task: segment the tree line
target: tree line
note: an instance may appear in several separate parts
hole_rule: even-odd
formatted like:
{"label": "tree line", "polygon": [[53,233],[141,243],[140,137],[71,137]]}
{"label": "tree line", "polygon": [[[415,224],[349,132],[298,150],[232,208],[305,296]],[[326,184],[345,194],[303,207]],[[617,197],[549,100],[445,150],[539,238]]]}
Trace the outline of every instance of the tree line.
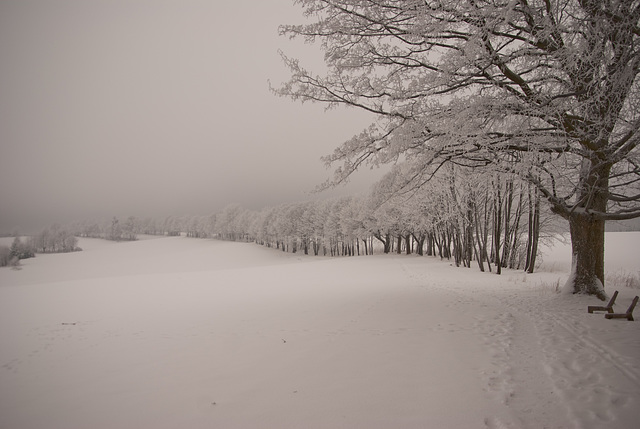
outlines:
{"label": "tree line", "polygon": [[500,273],[503,268],[522,269],[533,273],[539,252],[538,247],[540,240],[550,239],[559,229],[537,189],[513,175],[483,173],[473,170],[453,167],[442,171],[430,180],[429,185],[403,191],[408,172],[404,165],[398,165],[373,186],[369,194],[325,200],[290,203],[251,211],[233,203],[211,216],[187,216],[180,218],[168,218],[163,224],[171,224],[171,230],[179,230],[192,237],[210,237],[224,240],[252,242],[286,252],[325,256],[371,255],[375,252],[427,255],[452,260],[457,266],[470,267],[475,264],[482,271],[488,270]]}
{"label": "tree line", "polygon": [[71,229],[63,227],[57,224],[51,226],[43,229],[35,235],[27,237],[23,240],[19,235],[15,237],[10,247],[4,246],[0,246],[0,266],[18,266],[20,260],[26,259],[34,257],[36,253],[64,253],[78,251],[82,250],[77,246],[78,240]]}
{"label": "tree line", "polygon": [[[188,224],[195,218],[191,216],[168,216],[162,220],[151,217],[146,217],[142,218],[134,216],[129,216],[123,219],[114,216],[110,219],[101,221],[91,220],[78,221],[70,224],[69,228],[77,237],[97,238],[115,241],[133,241],[137,240],[139,235],[156,235],[179,236],[184,231],[189,229]],[[195,237],[201,237],[204,232],[194,231],[192,227],[189,235]]]}
{"label": "tree line", "polygon": [[66,227],[54,225],[29,238],[23,245],[34,253],[67,252],[77,250],[77,236],[123,241],[136,240],[139,234],[176,236],[183,234],[189,237],[254,242],[280,251],[320,256],[344,256],[371,255],[375,252],[427,255],[454,261],[456,266],[471,267],[500,273],[503,268],[521,269],[532,273],[536,265],[539,241],[552,238],[559,229],[538,189],[515,174],[498,173],[452,165],[439,171],[423,186],[405,187],[413,172],[406,164],[399,163],[374,186],[368,194],[323,200],[290,203],[250,210],[233,203],[219,212],[206,216],[169,216],[161,220],[131,216],[121,220],[114,216],[110,220],[76,222]]}

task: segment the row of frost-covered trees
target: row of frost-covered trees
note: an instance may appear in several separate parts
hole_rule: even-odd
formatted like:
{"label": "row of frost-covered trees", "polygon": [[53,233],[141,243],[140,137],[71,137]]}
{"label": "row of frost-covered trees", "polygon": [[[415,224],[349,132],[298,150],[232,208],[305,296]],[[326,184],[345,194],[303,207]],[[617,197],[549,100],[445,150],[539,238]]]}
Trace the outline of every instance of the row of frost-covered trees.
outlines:
{"label": "row of frost-covered trees", "polygon": [[32,236],[22,238],[17,236],[14,239],[10,247],[6,246],[0,246],[0,266],[17,266],[20,260],[26,259],[34,257],[36,253],[63,253],[81,250],[77,245],[78,239],[70,229],[56,224],[42,230],[38,233]]}
{"label": "row of frost-covered trees", "polygon": [[100,238],[115,241],[133,241],[137,240],[139,235],[158,235],[177,236],[184,232],[189,236],[194,237],[201,237],[210,236],[212,229],[208,226],[203,226],[202,220],[207,216],[169,216],[161,220],[151,217],[140,217],[132,216],[122,219],[116,217],[106,220],[99,221],[93,220],[88,220],[76,222],[70,225],[70,228],[77,237]]}
{"label": "row of frost-covered trees", "polygon": [[66,253],[80,250],[77,245],[78,240],[73,231],[69,228],[55,224],[46,228],[45,228],[35,235],[28,238],[26,243],[34,252],[41,253]]}
{"label": "row of frost-covered trees", "polygon": [[82,237],[97,238],[101,238],[114,241],[135,241],[139,233],[155,235],[157,232],[154,227],[150,227],[142,221],[133,216],[129,216],[126,220],[122,221],[118,218],[114,216],[112,219],[104,221],[84,221],[74,223],[71,228],[75,235]]}
{"label": "row of frost-covered trees", "polygon": [[408,190],[404,188],[407,172],[400,164],[374,186],[368,195],[285,204],[256,211],[247,210],[237,205],[229,205],[222,211],[211,216],[184,217],[176,227],[193,237],[215,237],[226,240],[251,241],[287,252],[329,256],[370,255],[377,251],[436,256],[453,260],[457,266],[470,267],[476,264],[481,271],[496,269],[498,273],[505,267],[534,271],[539,240],[554,232],[548,210],[543,210],[543,201],[536,188],[518,179],[516,175],[494,174],[482,174],[461,168],[444,170],[433,178],[429,185]]}

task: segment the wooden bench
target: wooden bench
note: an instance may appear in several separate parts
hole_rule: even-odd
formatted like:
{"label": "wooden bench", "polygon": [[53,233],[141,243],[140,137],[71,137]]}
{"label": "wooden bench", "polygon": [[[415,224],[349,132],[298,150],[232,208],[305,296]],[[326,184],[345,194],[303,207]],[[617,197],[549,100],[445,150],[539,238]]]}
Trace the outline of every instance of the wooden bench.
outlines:
{"label": "wooden bench", "polygon": [[595,311],[605,311],[608,313],[613,313],[613,306],[616,299],[618,295],[618,291],[615,291],[611,298],[606,306],[588,306],[588,313],[592,313]]}
{"label": "wooden bench", "polygon": [[610,319],[626,318],[626,319],[630,321],[634,321],[633,315],[632,314],[635,307],[638,301],[639,297],[635,296],[630,305],[626,313],[611,313],[605,314],[605,318]]}

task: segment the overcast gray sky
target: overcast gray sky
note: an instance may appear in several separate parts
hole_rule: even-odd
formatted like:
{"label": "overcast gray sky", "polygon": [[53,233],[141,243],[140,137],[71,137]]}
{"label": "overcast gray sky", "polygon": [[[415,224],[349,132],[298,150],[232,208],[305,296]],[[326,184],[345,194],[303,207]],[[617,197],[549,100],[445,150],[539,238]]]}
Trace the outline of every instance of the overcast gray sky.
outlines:
{"label": "overcast gray sky", "polygon": [[[288,73],[279,56],[278,49],[311,64],[322,58],[318,47],[290,41],[277,35],[278,24],[305,22],[300,9],[292,0],[247,0],[240,2],[213,0],[1,0],[0,13],[0,231],[78,219],[118,216],[157,216],[212,213],[235,201],[250,208],[306,199],[308,192],[330,174],[318,159],[367,125],[373,118],[355,110],[324,111],[324,106],[299,103],[273,95],[269,90],[268,79],[276,86],[287,79]],[[341,194],[365,190],[376,175],[364,172]]]}

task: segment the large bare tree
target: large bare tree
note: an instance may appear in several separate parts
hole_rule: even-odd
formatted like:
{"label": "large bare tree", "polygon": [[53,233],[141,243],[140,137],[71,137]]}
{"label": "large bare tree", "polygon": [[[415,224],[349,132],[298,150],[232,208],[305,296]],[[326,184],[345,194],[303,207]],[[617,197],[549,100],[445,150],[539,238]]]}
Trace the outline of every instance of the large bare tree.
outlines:
{"label": "large bare tree", "polygon": [[593,294],[604,299],[604,225],[606,220],[622,220],[640,216],[639,104],[640,30],[640,0],[298,0],[309,20],[306,24],[281,26],[281,34],[322,44],[328,72],[321,76],[305,69],[297,60],[282,55],[291,70],[292,78],[275,92],[299,100],[353,106],[377,114],[377,122],[336,149],[325,161],[338,164],[332,182],[342,181],[365,163],[384,163],[400,159],[412,164],[411,186],[423,185],[442,164],[449,162],[513,172],[538,187],[556,213],[569,221],[573,252],[573,271],[568,285],[575,292]]}

